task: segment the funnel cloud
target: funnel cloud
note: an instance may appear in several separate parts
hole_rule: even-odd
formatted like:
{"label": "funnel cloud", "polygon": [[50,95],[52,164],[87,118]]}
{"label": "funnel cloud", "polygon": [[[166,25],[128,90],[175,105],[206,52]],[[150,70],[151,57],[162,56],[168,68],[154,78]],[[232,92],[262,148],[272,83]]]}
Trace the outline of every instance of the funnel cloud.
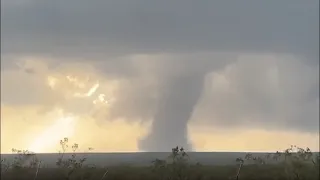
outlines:
{"label": "funnel cloud", "polygon": [[154,117],[151,132],[146,138],[140,141],[139,148],[140,149],[148,151],[167,151],[174,147],[178,145],[179,146],[183,147],[187,150],[192,150],[192,146],[188,139],[188,131],[187,126],[193,112],[193,110],[197,103],[201,94],[203,87],[204,78],[204,74],[196,74],[187,76],[175,77],[169,80],[164,86],[161,92],[160,99],[156,113]]}

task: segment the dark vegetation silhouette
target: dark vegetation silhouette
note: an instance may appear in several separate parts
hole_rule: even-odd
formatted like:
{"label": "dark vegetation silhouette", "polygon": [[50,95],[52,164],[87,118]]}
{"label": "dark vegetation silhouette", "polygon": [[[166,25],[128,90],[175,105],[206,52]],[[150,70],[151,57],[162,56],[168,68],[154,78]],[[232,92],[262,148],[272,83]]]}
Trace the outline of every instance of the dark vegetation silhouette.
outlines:
{"label": "dark vegetation silhouette", "polygon": [[47,167],[37,158],[36,154],[26,150],[22,150],[12,149],[12,152],[16,154],[14,161],[10,163],[5,159],[1,159],[1,179],[6,180],[31,180],[29,179],[38,180],[211,180],[215,179],[222,180],[229,180],[233,179],[242,180],[319,180],[319,165],[320,159],[319,153],[314,153],[308,148],[301,148],[296,146],[292,146],[282,152],[270,153],[260,156],[255,156],[249,153],[242,157],[237,158],[234,165],[219,166],[203,165],[199,163],[190,163],[188,153],[181,147],[177,147],[173,148],[171,154],[165,159],[156,159],[150,163],[153,165],[143,167],[135,166],[124,166],[96,167],[93,165],[85,164],[87,157],[81,157],[77,152],[79,145],[74,143],[71,147],[71,154],[65,155],[69,147],[69,139],[65,138],[60,141],[61,150],[59,153],[59,157],[56,162],[56,168],[51,168]]}

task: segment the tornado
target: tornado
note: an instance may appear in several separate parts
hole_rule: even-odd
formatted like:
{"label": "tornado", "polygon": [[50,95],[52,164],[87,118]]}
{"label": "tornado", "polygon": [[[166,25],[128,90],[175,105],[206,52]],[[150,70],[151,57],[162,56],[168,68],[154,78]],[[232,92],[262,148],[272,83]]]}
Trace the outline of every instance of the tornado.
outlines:
{"label": "tornado", "polygon": [[161,87],[159,100],[157,108],[157,111],[154,116],[150,134],[139,142],[139,149],[144,151],[155,152],[166,152],[171,151],[172,148],[177,146],[182,147],[186,150],[192,150],[192,145],[188,138],[188,123],[193,113],[193,111],[201,95],[204,85],[205,73],[199,73],[195,74],[186,74],[175,77],[165,78],[168,79],[164,82],[162,87]]}

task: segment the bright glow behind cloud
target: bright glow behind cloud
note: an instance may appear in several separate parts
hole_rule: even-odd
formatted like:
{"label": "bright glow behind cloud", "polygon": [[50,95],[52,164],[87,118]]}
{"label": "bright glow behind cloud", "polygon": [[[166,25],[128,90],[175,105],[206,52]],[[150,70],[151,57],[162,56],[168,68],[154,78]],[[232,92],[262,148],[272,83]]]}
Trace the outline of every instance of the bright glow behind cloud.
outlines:
{"label": "bright glow behind cloud", "polygon": [[75,125],[77,118],[77,117],[70,115],[67,116],[61,115],[63,117],[61,117],[51,126],[47,129],[41,134],[40,133],[31,145],[30,144],[29,150],[34,152],[41,153],[45,152],[51,149],[53,145],[54,145],[58,142],[65,137],[72,137],[74,133],[75,129]]}
{"label": "bright glow behind cloud", "polygon": [[[79,123],[78,118],[73,112],[67,112],[62,106],[57,108],[63,108],[58,111],[57,116],[57,120],[40,134],[37,137],[29,147],[28,149],[35,152],[45,152],[51,148],[55,144],[65,137],[73,137],[75,130],[75,126]],[[100,86],[99,83],[95,83],[92,87],[89,88],[86,93],[80,93],[77,91],[85,89],[88,87],[88,78],[83,80],[75,76],[71,76],[69,75],[60,77],[60,78],[48,75],[47,80],[47,84],[53,91],[60,90],[64,96],[69,96],[66,93],[71,89],[64,89],[64,87],[59,87],[59,82],[66,81],[72,86],[71,91],[76,91],[73,93],[71,93],[75,99],[80,98],[80,99],[85,98],[93,99],[88,107],[89,107],[86,114],[89,115],[97,104],[99,102],[106,104],[109,102],[105,99],[106,95],[104,94],[99,94],[98,96],[94,95]],[[77,104],[73,105],[77,107]]]}

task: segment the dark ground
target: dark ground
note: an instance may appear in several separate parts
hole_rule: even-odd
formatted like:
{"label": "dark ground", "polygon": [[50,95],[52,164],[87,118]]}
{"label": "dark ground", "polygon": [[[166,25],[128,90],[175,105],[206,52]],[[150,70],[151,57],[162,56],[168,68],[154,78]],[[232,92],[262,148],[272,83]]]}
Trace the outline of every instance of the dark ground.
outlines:
{"label": "dark ground", "polygon": [[[155,180],[159,179],[163,180],[176,179],[182,179],[186,178],[189,180],[228,180],[234,178],[237,172],[239,165],[216,166],[189,165],[191,166],[180,168],[169,167],[156,169],[153,167],[141,167],[123,166],[104,168],[84,168],[75,170],[73,174],[70,176],[70,180],[100,180],[107,171],[109,171],[103,179],[108,180]],[[284,166],[280,164],[276,165],[246,165],[242,167],[239,179],[242,180],[282,180],[289,179],[290,176],[295,176],[294,172],[287,169],[287,174]],[[7,172],[2,172],[1,177],[2,180],[30,180],[34,179],[36,172],[36,168],[27,168],[23,169],[8,170]],[[66,174],[68,173],[68,169],[49,168],[40,168],[36,180],[62,180],[66,179]],[[299,169],[300,179],[311,180],[319,180],[319,170],[314,168],[307,168]]]}

